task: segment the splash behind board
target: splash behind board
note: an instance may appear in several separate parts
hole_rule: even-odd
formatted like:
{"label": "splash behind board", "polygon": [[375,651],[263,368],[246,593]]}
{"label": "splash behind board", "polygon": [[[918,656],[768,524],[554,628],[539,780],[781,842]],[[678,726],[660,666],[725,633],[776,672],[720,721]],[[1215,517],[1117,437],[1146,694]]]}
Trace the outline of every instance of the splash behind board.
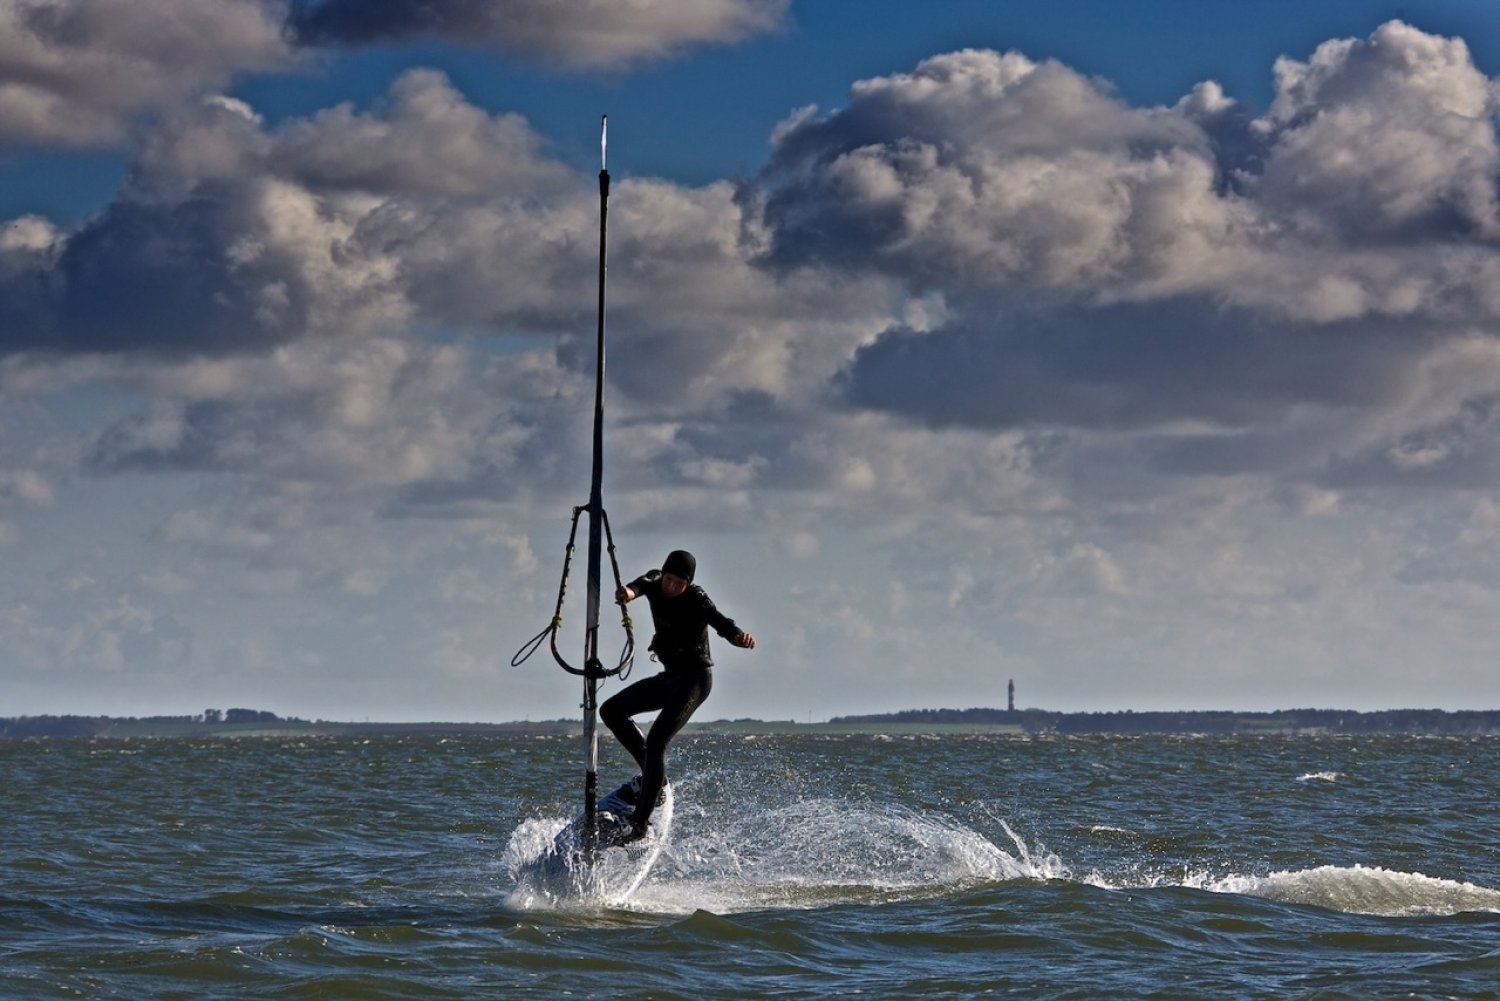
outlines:
{"label": "splash behind board", "polygon": [[608,904],[620,904],[643,883],[669,837],[673,811],[673,794],[670,785],[665,786],[645,837],[626,841],[630,831],[629,818],[635,807],[635,789],[627,782],[599,800],[597,806],[599,835],[594,863],[585,863],[583,847],[584,817],[582,813],[557,833],[548,847],[523,874],[521,882],[551,898],[586,899]]}

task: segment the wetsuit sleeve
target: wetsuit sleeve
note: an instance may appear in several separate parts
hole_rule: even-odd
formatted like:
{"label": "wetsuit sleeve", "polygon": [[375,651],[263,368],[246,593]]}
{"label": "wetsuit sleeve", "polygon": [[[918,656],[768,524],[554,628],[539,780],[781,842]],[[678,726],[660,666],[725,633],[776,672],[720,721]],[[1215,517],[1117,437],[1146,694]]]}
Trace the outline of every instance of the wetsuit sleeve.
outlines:
{"label": "wetsuit sleeve", "polygon": [[704,618],[708,625],[712,627],[718,635],[727,640],[738,636],[742,631],[733,620],[719,611],[713,601],[705,593],[701,593],[701,606]]}

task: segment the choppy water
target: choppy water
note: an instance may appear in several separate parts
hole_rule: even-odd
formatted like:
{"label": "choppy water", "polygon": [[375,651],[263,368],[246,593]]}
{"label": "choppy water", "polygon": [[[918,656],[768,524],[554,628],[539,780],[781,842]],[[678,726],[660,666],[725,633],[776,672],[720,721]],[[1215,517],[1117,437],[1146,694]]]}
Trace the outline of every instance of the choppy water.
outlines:
{"label": "choppy water", "polygon": [[[527,885],[528,861],[575,809],[581,759],[577,740],[0,743],[0,997],[179,998],[827,997],[859,993],[869,997],[1288,998],[1500,998],[1500,739],[1068,739],[683,736],[675,745],[676,813],[669,844],[645,883],[627,900],[550,899]],[[606,749],[604,781],[625,777],[623,754]]]}

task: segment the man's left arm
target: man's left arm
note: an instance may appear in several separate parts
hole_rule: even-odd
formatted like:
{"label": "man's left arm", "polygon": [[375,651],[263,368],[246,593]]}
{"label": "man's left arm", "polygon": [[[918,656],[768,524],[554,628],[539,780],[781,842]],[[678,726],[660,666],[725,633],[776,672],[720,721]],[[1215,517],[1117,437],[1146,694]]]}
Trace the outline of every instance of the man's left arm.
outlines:
{"label": "man's left arm", "polygon": [[755,649],[755,638],[749,633],[739,628],[735,622],[718,610],[713,601],[704,593],[702,601],[706,619],[719,635],[734,646],[745,649]]}

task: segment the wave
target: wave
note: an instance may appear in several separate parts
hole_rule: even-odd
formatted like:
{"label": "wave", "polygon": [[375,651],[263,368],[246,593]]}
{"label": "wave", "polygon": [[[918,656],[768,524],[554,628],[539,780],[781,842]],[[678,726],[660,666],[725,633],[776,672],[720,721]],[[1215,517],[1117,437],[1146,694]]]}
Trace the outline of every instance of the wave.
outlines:
{"label": "wave", "polygon": [[[799,908],[941,896],[964,888],[1004,881],[1060,879],[1071,875],[1059,857],[1039,845],[1032,846],[1001,822],[1014,850],[1008,852],[956,820],[895,805],[864,804],[830,799],[807,799],[764,811],[751,811],[685,835],[674,836],[646,881],[626,900],[609,900],[609,906],[663,913],[688,913],[703,909],[725,913],[770,907]],[[515,829],[502,861],[515,880],[548,842],[559,825],[550,820],[528,820]],[[511,897],[512,907],[588,905],[589,901],[540,901],[528,895]]]}
{"label": "wave", "polygon": [[[720,824],[698,823],[671,839],[650,875],[628,899],[618,896],[608,901],[550,901],[547,906],[591,905],[664,914],[707,910],[724,913],[767,908],[801,908],[939,897],[995,883],[1069,881],[1115,890],[1177,887],[1240,895],[1355,914],[1393,916],[1449,915],[1500,911],[1500,890],[1421,874],[1359,865],[1222,876],[1203,872],[1140,879],[1138,863],[1125,880],[1098,873],[1079,878],[1061,857],[1039,843],[1031,844],[1002,820],[997,821],[1010,843],[1005,848],[954,818],[891,804],[854,803],[834,799],[805,799],[781,807],[724,818]],[[561,820],[524,821],[513,834],[503,860],[514,878],[549,843]],[[537,907],[538,900],[512,898],[512,906]]]}
{"label": "wave", "polygon": [[1358,865],[1347,867],[1329,865],[1305,870],[1276,872],[1263,876],[1236,876],[1203,880],[1200,887],[1216,892],[1236,893],[1289,903],[1315,906],[1349,913],[1388,916],[1449,916],[1466,912],[1500,912],[1500,890],[1421,874]]}
{"label": "wave", "polygon": [[1379,867],[1326,865],[1303,870],[1285,870],[1262,875],[1187,873],[1180,877],[1159,877],[1118,881],[1096,873],[1084,881],[1108,890],[1178,887],[1245,896],[1354,914],[1382,916],[1451,916],[1468,912],[1500,912],[1500,890],[1463,882]]}

